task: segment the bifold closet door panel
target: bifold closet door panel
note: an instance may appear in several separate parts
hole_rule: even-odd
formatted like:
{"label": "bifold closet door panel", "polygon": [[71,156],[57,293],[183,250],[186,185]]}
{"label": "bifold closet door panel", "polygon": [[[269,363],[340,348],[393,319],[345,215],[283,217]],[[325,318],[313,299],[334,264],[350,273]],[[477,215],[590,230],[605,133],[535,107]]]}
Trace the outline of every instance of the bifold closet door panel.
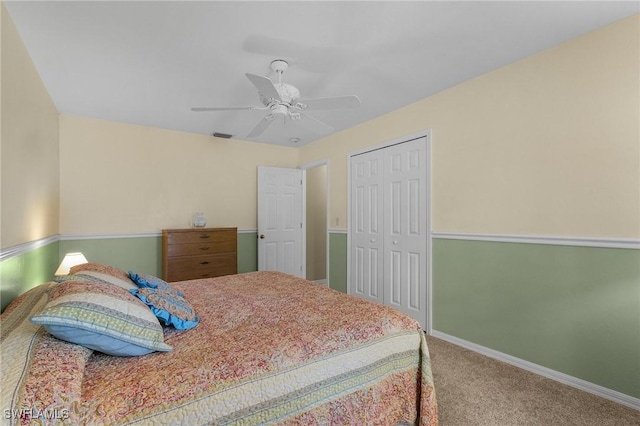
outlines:
{"label": "bifold closet door panel", "polygon": [[384,241],[383,228],[383,203],[384,199],[383,190],[384,186],[383,177],[383,158],[382,151],[378,150],[351,157],[351,225],[351,256],[350,279],[352,291],[357,296],[384,304],[383,273],[383,247]]}
{"label": "bifold closet door panel", "polygon": [[427,238],[426,213],[427,209],[426,166],[426,145],[423,138],[386,148],[384,159],[385,164],[384,177],[385,184],[383,209],[384,225],[384,266],[385,270],[384,289],[384,303],[402,311],[423,322],[426,317]]}

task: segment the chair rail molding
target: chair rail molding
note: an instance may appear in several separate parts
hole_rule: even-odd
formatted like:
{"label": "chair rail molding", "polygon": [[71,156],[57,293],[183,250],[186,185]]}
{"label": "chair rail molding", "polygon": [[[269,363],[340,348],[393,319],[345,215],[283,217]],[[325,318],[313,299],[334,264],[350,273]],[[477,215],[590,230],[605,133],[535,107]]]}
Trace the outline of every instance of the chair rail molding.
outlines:
{"label": "chair rail molding", "polygon": [[439,232],[432,232],[431,235],[433,239],[449,239],[473,241],[498,242],[520,243],[533,244],[574,246],[608,248],[635,249],[640,249],[640,239],[611,238],[591,237],[544,236],[530,235],[489,234],[473,233]]}
{"label": "chair rail molding", "polygon": [[29,252],[33,250],[37,249],[56,242],[60,240],[60,236],[58,235],[51,236],[32,241],[19,244],[6,248],[0,250],[0,261],[6,260],[12,257],[18,256]]}

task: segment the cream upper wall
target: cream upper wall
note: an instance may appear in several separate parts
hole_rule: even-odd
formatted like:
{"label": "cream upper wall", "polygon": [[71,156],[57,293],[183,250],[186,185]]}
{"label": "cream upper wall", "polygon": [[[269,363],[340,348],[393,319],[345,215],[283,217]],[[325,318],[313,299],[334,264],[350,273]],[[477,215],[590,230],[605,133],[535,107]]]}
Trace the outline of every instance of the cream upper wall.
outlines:
{"label": "cream upper wall", "polygon": [[636,15],[573,40],[565,44],[489,73],[367,123],[300,148],[300,164],[330,158],[331,228],[347,228],[347,156],[349,152],[428,129],[432,130],[432,231],[527,235],[627,238],[640,238],[640,17]]}
{"label": "cream upper wall", "polygon": [[256,229],[257,166],[293,167],[297,165],[298,149],[230,139],[224,139],[62,114],[60,118],[60,170],[61,206],[60,232],[64,234],[157,232],[164,228],[189,228],[193,212],[203,212],[211,227],[237,226],[242,229]]}
{"label": "cream upper wall", "polygon": [[0,161],[1,207],[0,247],[4,248],[58,234],[59,220],[59,189],[58,112],[41,80],[39,75],[5,6],[1,4],[1,77]]}

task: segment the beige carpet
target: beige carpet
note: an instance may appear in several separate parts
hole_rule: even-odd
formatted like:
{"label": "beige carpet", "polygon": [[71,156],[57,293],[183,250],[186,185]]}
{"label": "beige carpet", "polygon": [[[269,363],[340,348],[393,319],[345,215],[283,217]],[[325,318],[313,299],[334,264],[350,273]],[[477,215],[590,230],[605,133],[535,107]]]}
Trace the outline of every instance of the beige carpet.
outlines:
{"label": "beige carpet", "polygon": [[438,402],[440,423],[443,426],[471,425],[476,426],[557,425],[640,426],[640,412],[630,408],[565,385],[430,336],[427,336]]}

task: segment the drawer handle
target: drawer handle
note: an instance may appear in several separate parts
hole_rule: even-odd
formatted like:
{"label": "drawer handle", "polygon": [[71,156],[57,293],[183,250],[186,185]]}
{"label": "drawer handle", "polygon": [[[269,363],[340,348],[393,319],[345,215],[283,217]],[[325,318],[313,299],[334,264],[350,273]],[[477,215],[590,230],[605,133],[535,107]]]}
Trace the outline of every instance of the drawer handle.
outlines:
{"label": "drawer handle", "polygon": [[199,276],[203,277],[207,277],[211,274],[202,274]]}
{"label": "drawer handle", "polygon": [[204,234],[199,237],[199,238],[203,239],[207,239],[210,238],[210,235],[209,235]]}
{"label": "drawer handle", "polygon": [[204,261],[199,263],[202,265],[205,265],[211,263],[208,261]]}
{"label": "drawer handle", "polygon": [[200,247],[200,250],[208,250],[211,248],[208,246],[204,247]]}

